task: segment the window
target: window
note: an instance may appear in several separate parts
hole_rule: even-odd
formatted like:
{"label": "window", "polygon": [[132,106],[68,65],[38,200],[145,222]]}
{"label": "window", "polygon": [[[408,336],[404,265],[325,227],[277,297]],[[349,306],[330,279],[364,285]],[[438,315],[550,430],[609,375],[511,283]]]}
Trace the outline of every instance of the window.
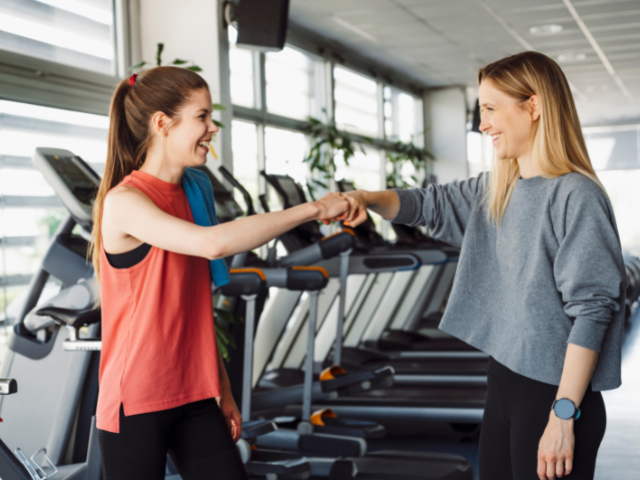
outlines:
{"label": "window", "polygon": [[[491,171],[492,167],[494,151],[491,137],[480,133],[468,131],[467,134],[467,152],[469,176],[474,178],[484,171]],[[483,137],[484,139],[484,148],[483,145]]]}
{"label": "window", "polygon": [[228,27],[229,43],[230,81],[232,103],[238,105],[253,108],[255,107],[254,90],[253,51],[236,47],[237,31],[234,27]]}
{"label": "window", "polygon": [[[254,207],[258,212],[258,203],[259,185],[258,178],[259,174],[258,149],[257,126],[252,123],[235,120],[232,123],[232,145],[234,164],[234,175],[237,179],[247,190],[253,199]],[[234,197],[243,207],[246,214],[247,206],[243,197],[235,188],[234,190]]]}
{"label": "window", "polygon": [[313,78],[313,62],[310,57],[294,49],[286,47],[281,51],[276,53],[271,52],[266,54],[266,82],[267,110],[272,113],[292,118],[305,120],[307,117],[315,115],[314,111]]}
{"label": "window", "polygon": [[[381,173],[382,155],[385,153],[372,148],[364,148],[365,153],[357,151],[354,157],[349,160],[349,166],[345,165],[344,160],[340,157],[336,159],[336,174],[335,178],[339,180],[347,180],[353,183],[356,188],[361,189],[377,191],[384,188]],[[382,217],[372,212],[368,213],[380,231],[382,223]]]}
{"label": "window", "polygon": [[115,63],[113,2],[109,0],[0,0],[0,49],[6,50],[109,75],[115,75]]}
{"label": "window", "polygon": [[[623,249],[636,249],[640,243],[640,224],[637,220],[637,207],[640,202],[640,191],[637,187],[640,180],[640,125],[630,126],[586,128],[583,131],[591,162],[608,194],[614,211],[621,242]],[[636,255],[640,253],[635,250]]]}
{"label": "window", "polygon": [[66,213],[50,186],[32,165],[31,158],[36,147],[43,146],[68,149],[88,162],[100,173],[106,157],[106,144],[108,121],[107,117],[0,100],[0,320],[10,320],[19,313],[16,301],[24,293],[44,254],[51,236]]}
{"label": "window", "polygon": [[418,98],[394,88],[387,86],[384,89],[384,101],[385,133],[386,137],[393,140],[399,140],[403,142],[408,142],[413,141],[417,146],[422,146],[424,139],[422,124],[422,102]]}
{"label": "window", "polygon": [[[266,163],[265,169],[267,173],[272,174],[290,175],[297,182],[304,186],[306,184],[309,173],[308,165],[303,162],[308,148],[308,142],[304,134],[297,132],[271,127],[265,127],[265,156]],[[278,208],[282,208],[277,197],[270,192],[269,199],[269,205]]]}
{"label": "window", "polygon": [[375,80],[360,75],[341,67],[334,67],[334,78],[335,88],[334,92],[335,102],[335,116],[338,127],[351,132],[371,137],[379,137],[378,117],[377,84]]}

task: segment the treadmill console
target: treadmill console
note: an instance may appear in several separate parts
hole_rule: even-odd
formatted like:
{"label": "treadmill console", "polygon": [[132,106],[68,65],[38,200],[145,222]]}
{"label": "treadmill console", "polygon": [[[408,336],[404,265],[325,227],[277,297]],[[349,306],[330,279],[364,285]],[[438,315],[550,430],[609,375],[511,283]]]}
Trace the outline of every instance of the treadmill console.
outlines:
{"label": "treadmill console", "polygon": [[306,200],[302,198],[299,188],[294,179],[289,176],[277,175],[271,175],[276,181],[285,195],[288,202],[291,207],[303,204]]}
{"label": "treadmill console", "polygon": [[93,202],[100,184],[100,177],[79,157],[67,150],[54,148],[37,147],[33,157],[33,164],[43,175],[75,220],[85,227],[91,227]]}
{"label": "treadmill console", "polygon": [[349,181],[345,180],[341,180],[337,182],[338,188],[342,193],[346,192],[355,191],[356,189],[353,183]]}

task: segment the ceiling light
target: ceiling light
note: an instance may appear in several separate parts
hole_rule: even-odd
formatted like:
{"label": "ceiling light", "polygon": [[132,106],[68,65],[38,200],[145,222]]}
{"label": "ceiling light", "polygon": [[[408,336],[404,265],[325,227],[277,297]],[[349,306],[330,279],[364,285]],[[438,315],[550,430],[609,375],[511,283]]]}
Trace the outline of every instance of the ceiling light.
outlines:
{"label": "ceiling light", "polygon": [[532,26],[529,30],[530,33],[534,35],[551,35],[556,34],[564,30],[563,29],[562,25],[556,24],[548,24],[546,25]]}
{"label": "ceiling light", "polygon": [[566,53],[562,54],[560,54],[557,58],[558,62],[563,63],[577,62],[582,61],[586,59],[586,54],[584,53]]}

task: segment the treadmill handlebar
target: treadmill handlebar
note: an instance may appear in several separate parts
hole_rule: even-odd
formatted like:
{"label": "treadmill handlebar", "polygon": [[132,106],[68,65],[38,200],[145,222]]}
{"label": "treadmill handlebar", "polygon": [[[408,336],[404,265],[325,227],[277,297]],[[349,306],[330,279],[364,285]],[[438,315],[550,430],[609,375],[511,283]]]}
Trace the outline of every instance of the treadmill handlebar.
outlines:
{"label": "treadmill handlebar", "polygon": [[266,290],[266,275],[262,270],[255,268],[244,268],[240,269],[231,269],[229,273],[230,282],[219,288],[220,293],[227,297],[231,297],[247,295],[258,295]]}
{"label": "treadmill handlebar", "polygon": [[242,195],[247,206],[247,216],[255,215],[256,214],[251,196],[249,193],[237,180],[224,166],[220,166],[219,171],[231,185],[235,188],[239,190]]}
{"label": "treadmill handlebar", "polygon": [[286,289],[294,291],[318,291],[324,289],[327,285],[329,278],[327,271],[323,267],[307,266],[294,266],[287,269],[287,278]]}
{"label": "treadmill handlebar", "polygon": [[285,267],[296,265],[309,265],[338,256],[342,253],[351,250],[355,245],[355,235],[352,229],[345,228],[341,231],[332,235],[325,237],[320,241],[296,251],[295,251],[280,259],[279,265]]}
{"label": "treadmill handlebar", "polygon": [[327,272],[323,267],[293,266],[286,268],[261,269],[253,268],[231,269],[229,273],[230,281],[227,285],[216,288],[218,292],[227,297],[232,297],[246,295],[255,295],[261,293],[270,287],[284,288],[294,291],[317,291],[326,287],[329,277]]}
{"label": "treadmill handlebar", "polygon": [[355,232],[348,228],[346,228],[341,231],[332,235],[323,238],[319,243],[320,249],[322,253],[322,258],[327,259],[335,257],[342,253],[352,249],[355,245]]}

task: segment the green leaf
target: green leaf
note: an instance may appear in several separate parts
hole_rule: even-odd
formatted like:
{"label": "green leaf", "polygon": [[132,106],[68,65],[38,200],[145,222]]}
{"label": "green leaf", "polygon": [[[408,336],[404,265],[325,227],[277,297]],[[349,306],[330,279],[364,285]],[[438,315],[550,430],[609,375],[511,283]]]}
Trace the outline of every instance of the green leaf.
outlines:
{"label": "green leaf", "polygon": [[188,63],[186,60],[176,59],[172,62],[172,65],[182,65]]}
{"label": "green leaf", "polygon": [[203,71],[199,66],[195,65],[187,67],[186,67],[187,69],[192,71],[195,72],[201,72]]}
{"label": "green leaf", "polygon": [[129,71],[137,69],[142,67],[148,63],[146,61],[142,61],[138,63],[129,67],[128,69]]}
{"label": "green leaf", "polygon": [[214,308],[214,314],[216,319],[220,319],[226,321],[230,323],[241,323],[245,320],[241,317],[233,314],[225,310],[217,308]]}
{"label": "green leaf", "polygon": [[227,347],[219,337],[217,337],[217,344],[220,351],[221,355],[225,361],[229,362],[230,360],[230,356]]}
{"label": "green leaf", "polygon": [[221,122],[217,120],[213,119],[212,118],[213,123],[220,128],[225,128],[225,125]]}
{"label": "green leaf", "polygon": [[216,103],[215,103],[213,104],[212,105],[212,109],[215,111],[222,111],[226,110],[226,107],[224,105]]}
{"label": "green leaf", "polygon": [[162,53],[164,49],[164,43],[158,43],[157,45],[156,60],[156,64],[157,66],[161,66],[161,59]]}

